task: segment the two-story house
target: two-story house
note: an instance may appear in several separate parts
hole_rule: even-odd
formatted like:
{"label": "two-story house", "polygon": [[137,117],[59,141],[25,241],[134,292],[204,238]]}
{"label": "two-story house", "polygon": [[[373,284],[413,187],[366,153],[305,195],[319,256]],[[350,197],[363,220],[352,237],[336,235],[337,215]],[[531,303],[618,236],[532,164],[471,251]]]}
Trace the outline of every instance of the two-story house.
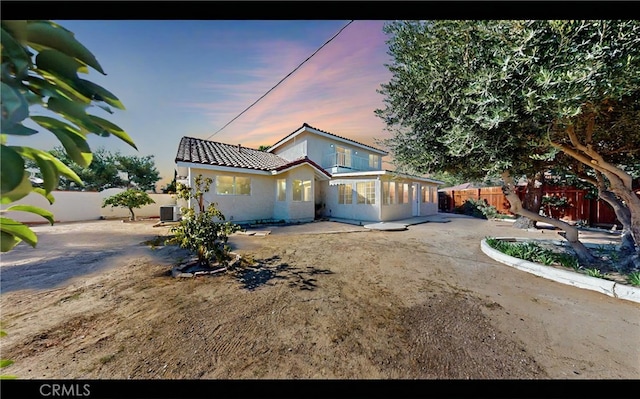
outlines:
{"label": "two-story house", "polygon": [[438,213],[437,188],[441,181],[389,171],[382,169],[382,158],[388,154],[384,151],[313,127],[305,124],[273,145],[266,152],[241,146],[187,137],[181,139],[175,160],[179,179],[190,185],[199,174],[213,179],[210,192],[205,194],[205,200],[216,204],[228,220],[238,223],[250,223],[259,220],[283,220],[289,222],[308,222],[320,217],[356,220],[366,222],[390,221],[416,216],[432,215]]}

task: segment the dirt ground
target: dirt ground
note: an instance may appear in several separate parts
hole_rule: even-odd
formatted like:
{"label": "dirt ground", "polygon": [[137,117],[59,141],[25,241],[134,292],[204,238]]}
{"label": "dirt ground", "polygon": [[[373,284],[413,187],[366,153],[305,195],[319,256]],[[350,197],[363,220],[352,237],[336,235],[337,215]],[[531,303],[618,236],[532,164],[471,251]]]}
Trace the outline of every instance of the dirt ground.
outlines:
{"label": "dirt ground", "polygon": [[640,377],[640,304],[553,282],[498,263],[480,252],[480,240],[486,236],[537,237],[556,234],[515,230],[506,223],[469,218],[452,218],[449,223],[429,223],[411,226],[405,231],[372,231],[356,226],[332,222],[260,229],[272,231],[266,236],[234,235],[230,241],[235,251],[252,265],[222,275],[182,279],[170,277],[170,268],[189,255],[172,246],[154,246],[140,243],[168,233],[168,227],[153,227],[154,221],[127,223],[112,220],[33,227],[41,239],[37,250],[22,244],[1,258],[1,324],[8,335],[0,340],[1,355],[16,362],[2,371],[26,379],[498,379],[636,379]]}

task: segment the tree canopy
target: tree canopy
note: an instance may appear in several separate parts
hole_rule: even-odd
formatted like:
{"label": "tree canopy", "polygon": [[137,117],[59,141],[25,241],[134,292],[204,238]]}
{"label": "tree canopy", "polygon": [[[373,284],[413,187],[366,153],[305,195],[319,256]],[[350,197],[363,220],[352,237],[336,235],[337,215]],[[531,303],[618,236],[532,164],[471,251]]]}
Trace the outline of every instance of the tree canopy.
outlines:
{"label": "tree canopy", "polygon": [[376,110],[394,136],[385,142],[398,163],[424,173],[445,172],[475,180],[491,174],[503,174],[506,179],[552,167],[561,153],[602,174],[608,189],[624,200],[633,215],[631,230],[637,246],[640,239],[640,200],[633,194],[632,177],[620,164],[634,164],[640,140],[638,96],[640,85],[640,22],[631,20],[599,21],[439,20],[435,21],[395,21],[385,25],[392,62],[388,66],[393,78],[379,89],[385,97],[385,108]]}

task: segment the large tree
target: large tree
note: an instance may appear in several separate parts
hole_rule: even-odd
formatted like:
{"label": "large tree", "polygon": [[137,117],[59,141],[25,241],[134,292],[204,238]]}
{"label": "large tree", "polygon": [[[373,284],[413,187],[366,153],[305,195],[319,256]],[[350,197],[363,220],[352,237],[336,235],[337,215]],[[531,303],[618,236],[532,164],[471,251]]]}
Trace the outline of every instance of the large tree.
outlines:
{"label": "large tree", "polygon": [[67,191],[74,190],[101,191],[108,188],[121,187],[126,187],[126,183],[120,176],[117,159],[114,155],[102,147],[93,151],[93,158],[91,164],[83,166],[70,159],[62,147],[56,147],[48,153],[59,159],[75,172],[82,182],[82,184],[78,184],[73,180],[64,176],[60,176],[58,189]]}
{"label": "large tree", "polygon": [[392,62],[389,66],[393,78],[379,90],[385,97],[385,108],[376,111],[394,135],[386,142],[397,161],[423,172],[446,171],[476,179],[493,172],[503,175],[504,190],[514,213],[536,220],[548,221],[566,232],[566,236],[583,262],[592,261],[591,256],[579,242],[576,229],[561,221],[545,219],[535,212],[524,209],[514,190],[513,176],[532,175],[553,166],[555,154],[561,153],[602,174],[606,189],[621,199],[631,214],[630,233],[634,240],[636,255],[640,249],[640,201],[633,191],[631,175],[606,156],[610,151],[629,158],[640,142],[640,131],[637,127],[640,78],[640,23],[636,21],[397,21],[385,25]]}
{"label": "large tree", "polygon": [[140,156],[131,155],[129,156],[118,154],[115,156],[118,169],[126,175],[127,183],[127,187],[136,187],[141,190],[146,191],[151,191],[156,192],[156,184],[160,179],[160,175],[155,165],[154,155]]}

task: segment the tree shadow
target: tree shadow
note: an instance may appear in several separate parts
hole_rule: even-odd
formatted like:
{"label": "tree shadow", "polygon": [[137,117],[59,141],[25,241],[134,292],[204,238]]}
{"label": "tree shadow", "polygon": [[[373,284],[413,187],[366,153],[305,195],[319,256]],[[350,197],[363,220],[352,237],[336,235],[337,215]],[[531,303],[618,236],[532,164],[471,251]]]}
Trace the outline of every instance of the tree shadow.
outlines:
{"label": "tree shadow", "polygon": [[275,280],[288,280],[288,286],[293,288],[296,287],[302,290],[308,290],[312,291],[318,288],[317,279],[312,276],[334,274],[331,270],[318,268],[310,266],[303,269],[289,265],[288,263],[280,263],[281,259],[278,255],[264,259],[254,259],[254,264],[234,271],[236,276],[245,289],[252,291],[264,285],[273,285]]}

